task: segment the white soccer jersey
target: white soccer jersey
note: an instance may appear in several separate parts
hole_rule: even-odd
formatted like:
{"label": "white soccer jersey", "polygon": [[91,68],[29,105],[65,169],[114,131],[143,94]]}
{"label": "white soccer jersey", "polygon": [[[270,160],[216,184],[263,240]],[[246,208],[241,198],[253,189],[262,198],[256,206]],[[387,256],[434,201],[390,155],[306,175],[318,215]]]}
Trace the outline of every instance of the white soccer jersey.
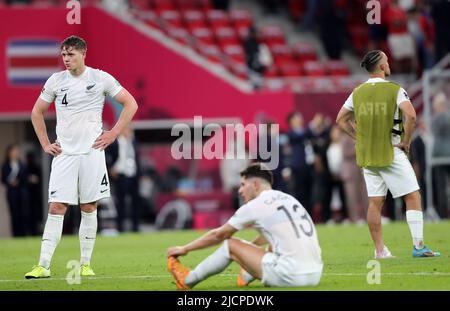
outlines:
{"label": "white soccer jersey", "polygon": [[[408,95],[406,91],[401,87],[400,88],[397,94],[397,101],[396,99],[397,108],[395,111],[394,115],[394,119],[398,119],[399,117],[399,106],[402,102],[410,100]],[[347,99],[344,104],[345,105],[342,106],[351,111],[354,111],[353,98],[353,92],[352,92]],[[384,83],[388,82],[388,81],[381,78],[370,78],[364,83]],[[393,145],[397,144],[401,142],[401,138],[399,135],[393,134],[392,133],[391,141]],[[393,128],[393,129],[398,130],[400,129],[399,125],[395,124]]]}
{"label": "white soccer jersey", "polygon": [[302,205],[293,197],[280,191],[272,190],[267,190],[262,192],[258,197],[252,200],[238,209],[228,222],[232,226],[238,230],[252,226],[262,234],[271,245],[273,253],[280,256],[288,256],[296,259],[298,266],[296,270],[299,273],[308,273],[322,271],[323,264],[321,257],[321,252],[315,227],[309,215]]}
{"label": "white soccer jersey", "polygon": [[109,74],[100,70],[86,67],[85,71],[79,76],[74,76],[67,70],[53,74],[46,82],[40,96],[41,99],[49,103],[55,102],[57,120],[56,133],[63,153],[71,155],[88,153],[95,141],[102,132],[102,114],[106,94],[113,97],[119,93],[123,86]]}

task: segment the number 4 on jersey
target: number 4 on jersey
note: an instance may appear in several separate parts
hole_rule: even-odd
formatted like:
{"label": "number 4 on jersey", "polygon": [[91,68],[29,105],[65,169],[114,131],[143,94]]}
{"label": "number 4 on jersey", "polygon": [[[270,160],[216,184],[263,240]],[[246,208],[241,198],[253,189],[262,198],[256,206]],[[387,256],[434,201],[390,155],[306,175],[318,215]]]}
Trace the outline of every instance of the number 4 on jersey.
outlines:
{"label": "number 4 on jersey", "polygon": [[102,179],[101,184],[102,186],[103,184],[106,188],[108,186],[108,182],[107,180],[106,173],[105,173]]}
{"label": "number 4 on jersey", "polygon": [[62,101],[62,105],[68,106],[66,105],[68,105],[67,98],[67,93],[66,93],[63,98]]}

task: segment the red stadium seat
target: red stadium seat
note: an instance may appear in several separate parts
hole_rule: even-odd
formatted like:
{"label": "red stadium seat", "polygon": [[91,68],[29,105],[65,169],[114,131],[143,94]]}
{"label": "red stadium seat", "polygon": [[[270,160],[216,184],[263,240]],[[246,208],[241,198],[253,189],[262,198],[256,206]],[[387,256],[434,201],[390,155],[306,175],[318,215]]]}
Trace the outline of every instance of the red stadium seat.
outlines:
{"label": "red stadium seat", "polygon": [[[150,2],[147,0],[131,0],[130,2],[130,6],[136,9],[144,11],[150,10],[151,8]],[[66,2],[68,1],[63,1]]]}
{"label": "red stadium seat", "polygon": [[325,76],[326,74],[325,68],[323,64],[319,61],[306,61],[303,65],[303,70],[306,76]]}
{"label": "red stadium seat", "polygon": [[273,65],[266,69],[264,73],[264,77],[269,78],[275,77],[279,77],[280,75],[280,71],[277,65],[275,64],[273,64]]}
{"label": "red stadium seat", "polygon": [[205,27],[198,27],[190,30],[191,33],[194,38],[203,43],[210,44],[214,44],[214,38],[212,33],[210,29]]}
{"label": "red stadium seat", "polygon": [[245,40],[249,33],[249,27],[248,27],[240,26],[242,27],[238,27],[236,30],[239,40],[243,41],[244,40]]}
{"label": "red stadium seat", "polygon": [[236,29],[241,27],[245,27],[247,28],[251,26],[253,22],[251,14],[248,10],[234,9],[229,12],[230,19]]}
{"label": "red stadium seat", "polygon": [[221,45],[234,44],[238,44],[239,42],[238,38],[234,29],[235,28],[227,27],[219,27],[214,30],[214,31],[216,39],[219,43]]}
{"label": "red stadium seat", "polygon": [[237,44],[228,44],[230,45],[226,45],[222,46],[222,50],[226,56],[227,55],[230,58],[240,63],[245,63],[245,54],[243,49],[241,45]]}
{"label": "red stadium seat", "polygon": [[158,20],[158,18],[155,12],[153,11],[138,11],[136,17],[143,22],[148,25],[155,28],[160,28],[160,24]]}
{"label": "red stadium seat", "polygon": [[311,60],[317,60],[317,53],[316,49],[312,45],[305,43],[296,43],[291,46],[292,51],[295,58],[296,58],[301,62],[303,62]]}
{"label": "red stadium seat", "polygon": [[162,20],[171,25],[171,26],[182,27],[183,23],[182,22],[181,17],[179,12],[174,10],[165,10],[159,12],[159,16],[160,16]]}
{"label": "red stadium seat", "polygon": [[177,8],[181,11],[192,10],[196,8],[195,2],[192,0],[173,0],[174,3]]}
{"label": "red stadium seat", "polygon": [[185,23],[188,28],[197,27],[204,27],[205,25],[205,16],[203,12],[198,10],[188,10],[183,13],[183,19]]}
{"label": "red stadium seat", "polygon": [[173,27],[169,27],[167,30],[167,34],[178,42],[186,45],[190,45],[189,34],[187,30],[183,28]]}
{"label": "red stadium seat", "polygon": [[334,76],[345,76],[350,74],[349,69],[346,63],[342,61],[338,60],[332,60],[324,63],[325,68],[328,74]]}
{"label": "red stadium seat", "polygon": [[284,44],[274,44],[269,46],[271,52],[275,62],[279,65],[283,63],[291,62],[294,61],[292,51],[290,47]]}
{"label": "red stadium seat", "polygon": [[285,35],[283,29],[277,26],[265,26],[261,28],[260,33],[260,37],[262,41],[270,45],[275,44],[284,44],[285,42]]}
{"label": "red stadium seat", "polygon": [[301,67],[298,63],[294,62],[287,62],[289,63],[284,63],[280,65],[280,72],[282,76],[289,77],[297,77],[302,75],[302,72]]}
{"label": "red stadium seat", "polygon": [[156,11],[169,10],[174,10],[175,8],[174,4],[172,0],[151,0],[152,6]]}
{"label": "red stadium seat", "polygon": [[219,10],[211,10],[206,13],[207,19],[212,28],[213,27],[230,26],[229,18],[227,13],[223,11]]}
{"label": "red stadium seat", "polygon": [[209,60],[216,63],[222,63],[222,55],[220,50],[218,46],[210,44],[199,44],[197,47],[199,53],[204,56]]}

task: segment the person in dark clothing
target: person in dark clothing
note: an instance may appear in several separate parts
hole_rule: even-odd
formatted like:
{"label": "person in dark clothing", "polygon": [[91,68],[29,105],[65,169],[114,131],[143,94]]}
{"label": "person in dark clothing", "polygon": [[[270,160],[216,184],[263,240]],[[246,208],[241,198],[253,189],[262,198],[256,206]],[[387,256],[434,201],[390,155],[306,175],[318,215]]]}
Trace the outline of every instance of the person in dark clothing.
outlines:
{"label": "person in dark clothing", "polygon": [[228,0],[212,0],[212,2],[214,9],[223,10],[227,11],[229,8],[230,1]]}
{"label": "person in dark clothing", "polygon": [[289,114],[287,119],[290,129],[287,134],[292,151],[290,165],[295,185],[294,195],[296,199],[300,201],[307,211],[311,214],[312,204],[312,188],[314,181],[314,152],[310,141],[314,136],[313,129],[309,126],[305,128],[303,126],[303,117],[297,110]]}
{"label": "person in dark clothing", "polygon": [[343,12],[338,10],[335,6],[334,0],[317,0],[317,9],[318,11],[317,18],[320,30],[320,36],[326,52],[328,57],[332,59],[340,59],[342,50],[342,43],[344,31],[344,19]]}
{"label": "person in dark clothing", "polygon": [[[258,148],[260,152],[258,152],[257,161],[263,163],[272,163],[275,159],[271,158],[278,154],[278,166],[272,170],[273,180],[272,189],[287,192],[287,186],[282,176],[282,171],[284,167],[284,157],[282,145],[280,141],[279,128],[273,120],[267,120],[267,133],[261,133],[266,135],[267,146],[259,146]],[[261,158],[261,151],[265,153],[270,154],[270,158]],[[275,152],[273,148],[279,149]],[[267,150],[260,150],[265,149]]]}
{"label": "person in dark clothing", "polygon": [[245,53],[246,59],[246,63],[249,70],[249,78],[255,89],[260,88],[262,83],[262,76],[267,68],[261,63],[259,55],[260,53],[260,44],[257,37],[257,32],[254,26],[250,26],[248,35],[243,42],[243,46]]}
{"label": "person in dark clothing", "polygon": [[26,224],[28,224],[29,214],[28,207],[27,178],[27,173],[25,165],[20,160],[20,150],[18,146],[14,144],[7,147],[4,162],[2,168],[2,174],[1,179],[6,188],[7,198],[10,214],[13,237],[24,236],[27,234],[27,229]]}
{"label": "person in dark clothing", "polygon": [[26,156],[26,165],[28,174],[27,177],[27,186],[29,195],[30,209],[30,226],[29,226],[32,235],[41,235],[40,228],[39,228],[42,221],[43,212],[42,207],[42,172],[40,166],[36,162],[36,158],[34,152],[29,152]]}
{"label": "person in dark clothing", "polygon": [[450,25],[450,1],[446,0],[432,0],[432,16],[434,21],[436,34],[435,49],[435,56],[436,62],[439,62],[446,54],[450,52],[450,31],[449,33]]}
{"label": "person in dark clothing", "polygon": [[110,155],[106,158],[112,159],[116,159],[111,168],[111,178],[114,184],[117,213],[117,228],[120,232],[124,231],[123,223],[126,218],[126,198],[129,196],[131,200],[131,207],[132,229],[135,233],[139,231],[140,213],[139,181],[140,175],[140,168],[138,156],[138,147],[133,135],[132,129],[128,126],[110,147],[109,151]]}

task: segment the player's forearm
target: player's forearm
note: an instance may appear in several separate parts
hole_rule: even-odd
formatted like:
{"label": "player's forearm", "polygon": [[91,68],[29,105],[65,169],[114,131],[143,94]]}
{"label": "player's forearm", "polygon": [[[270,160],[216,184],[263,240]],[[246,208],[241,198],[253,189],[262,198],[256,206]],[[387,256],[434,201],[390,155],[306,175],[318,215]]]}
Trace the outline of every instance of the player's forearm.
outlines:
{"label": "player's forearm", "polygon": [[47,146],[51,144],[48,137],[45,123],[43,114],[42,112],[35,109],[34,108],[31,114],[31,120],[36,134],[43,149]]}
{"label": "player's forearm", "polygon": [[342,130],[354,140],[356,140],[356,132],[350,121],[346,121],[340,120],[337,124]]}
{"label": "player's forearm", "polygon": [[118,120],[115,125],[111,130],[113,132],[118,136],[122,131],[126,125],[130,123],[138,108],[138,106],[134,98],[130,98],[127,102],[124,103],[124,108],[121,113]]}
{"label": "player's forearm", "polygon": [[184,246],[185,250],[188,252],[195,250],[201,249],[216,245],[222,242],[225,238],[219,234],[218,233],[217,229],[215,229],[207,232],[206,234]]}
{"label": "player's forearm", "polygon": [[402,141],[405,143],[410,144],[413,132],[414,132],[416,121],[416,117],[410,116],[405,116],[404,129],[404,131],[405,133]]}

